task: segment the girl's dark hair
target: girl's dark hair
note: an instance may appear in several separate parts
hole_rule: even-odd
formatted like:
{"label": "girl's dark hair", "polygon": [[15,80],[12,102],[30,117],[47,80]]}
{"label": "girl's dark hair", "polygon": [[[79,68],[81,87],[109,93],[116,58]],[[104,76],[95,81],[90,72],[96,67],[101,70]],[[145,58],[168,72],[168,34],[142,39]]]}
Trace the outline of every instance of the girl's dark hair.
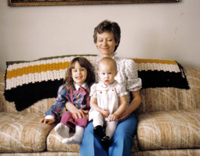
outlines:
{"label": "girl's dark hair", "polygon": [[74,68],[74,64],[77,62],[81,65],[79,66],[86,68],[87,72],[87,77],[85,81],[90,89],[91,85],[95,82],[95,75],[93,71],[93,68],[91,64],[86,58],[82,57],[75,57],[70,63],[68,67],[67,71],[65,75],[64,84],[68,84],[70,89],[72,86],[73,88],[73,84],[74,82],[72,78],[72,69]]}
{"label": "girl's dark hair", "polygon": [[93,36],[94,42],[95,44],[97,41],[97,33],[100,34],[104,33],[105,32],[112,32],[114,35],[115,43],[116,41],[117,45],[116,44],[114,52],[116,51],[118,47],[120,42],[121,34],[120,25],[119,27],[118,23],[109,21],[110,20],[105,20],[103,21],[96,26],[98,27],[95,27]]}

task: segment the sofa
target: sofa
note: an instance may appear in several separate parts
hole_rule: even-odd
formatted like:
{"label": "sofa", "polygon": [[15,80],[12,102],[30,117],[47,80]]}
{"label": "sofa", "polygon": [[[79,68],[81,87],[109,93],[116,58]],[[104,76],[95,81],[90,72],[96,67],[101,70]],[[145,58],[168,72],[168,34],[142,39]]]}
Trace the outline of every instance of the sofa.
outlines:
{"label": "sofa", "polygon": [[[142,103],[135,112],[138,118],[138,122],[137,133],[134,137],[134,144],[131,151],[133,156],[159,156],[163,155],[172,156],[200,156],[200,69],[183,66],[177,62],[172,60],[144,59],[133,58],[138,68],[138,74],[142,80],[143,86],[141,90]],[[78,56],[83,56],[91,60],[96,58],[96,55],[67,55],[63,56],[50,57],[29,61],[12,61],[8,62],[5,71],[0,72],[0,156],[79,156],[79,145],[66,145],[61,143],[62,139],[55,132],[54,128],[59,119],[55,124],[50,125],[39,123],[39,120],[44,117],[44,112],[49,109],[56,97],[58,87],[62,82],[63,77],[69,63],[72,58]]]}

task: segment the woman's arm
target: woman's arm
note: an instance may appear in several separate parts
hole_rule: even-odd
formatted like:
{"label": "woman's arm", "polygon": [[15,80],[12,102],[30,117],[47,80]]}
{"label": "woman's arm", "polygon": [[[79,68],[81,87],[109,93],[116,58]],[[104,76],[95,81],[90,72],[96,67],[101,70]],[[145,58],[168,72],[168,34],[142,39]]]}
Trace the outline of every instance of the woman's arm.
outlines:
{"label": "woman's arm", "polygon": [[140,92],[139,90],[137,91],[131,91],[133,98],[133,99],[130,104],[125,110],[119,117],[119,120],[125,120],[128,116],[129,115],[139,107],[141,103],[141,99]]}
{"label": "woman's arm", "polygon": [[120,115],[124,112],[127,106],[126,96],[122,96],[118,99],[120,99],[120,105],[118,109],[112,114],[109,116],[109,121],[116,121]]}
{"label": "woman's arm", "polygon": [[109,114],[109,110],[108,109],[104,109],[100,108],[97,104],[97,98],[93,97],[91,97],[90,100],[90,107],[94,110],[98,111],[99,112],[105,117],[107,117]]}

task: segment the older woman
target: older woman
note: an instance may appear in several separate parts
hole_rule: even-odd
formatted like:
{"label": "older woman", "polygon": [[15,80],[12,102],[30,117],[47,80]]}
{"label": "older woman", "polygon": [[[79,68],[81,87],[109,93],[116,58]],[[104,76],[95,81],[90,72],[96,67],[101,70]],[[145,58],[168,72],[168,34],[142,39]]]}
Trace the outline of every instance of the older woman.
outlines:
{"label": "older woman", "polygon": [[[129,59],[121,58],[115,56],[115,52],[120,42],[121,31],[119,25],[116,23],[105,20],[98,25],[94,30],[94,36],[93,34],[94,42],[99,52],[99,57],[95,60],[93,60],[93,64],[96,75],[96,81],[98,81],[97,70],[97,65],[99,60],[104,57],[109,57],[114,58],[117,63],[118,73],[115,79],[120,83],[125,86],[126,90],[130,92],[127,97],[128,106],[124,112],[124,113],[118,116],[119,123],[115,132],[113,136],[113,142],[111,146],[110,146],[108,150],[104,149],[99,140],[99,138],[95,137],[93,133],[93,126],[92,122],[88,123],[84,133],[84,136],[80,150],[80,155],[83,156],[131,156],[131,149],[133,145],[133,137],[136,131],[137,127],[137,117],[133,112],[138,108],[141,102],[140,92],[139,91],[141,88],[141,80],[138,76],[137,70],[134,61]],[[82,111],[75,108],[69,103],[67,103],[66,106],[69,111],[74,113],[73,114],[75,118],[81,118],[85,115]]]}

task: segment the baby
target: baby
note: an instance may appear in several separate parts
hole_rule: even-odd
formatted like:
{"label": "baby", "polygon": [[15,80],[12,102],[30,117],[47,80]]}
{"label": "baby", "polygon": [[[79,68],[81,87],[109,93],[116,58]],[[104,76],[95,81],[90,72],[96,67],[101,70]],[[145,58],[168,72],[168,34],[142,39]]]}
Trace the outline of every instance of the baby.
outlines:
{"label": "baby", "polygon": [[[98,75],[100,79],[100,82],[92,85],[90,95],[91,97],[90,102],[90,106],[91,108],[89,112],[89,121],[93,120],[94,132],[94,134],[100,138],[101,140],[101,144],[108,148],[112,143],[111,139],[115,131],[116,127],[118,123],[118,116],[122,114],[124,111],[127,105],[126,96],[127,93],[124,87],[120,84],[114,79],[117,74],[117,65],[114,59],[107,57],[105,57],[100,60],[98,64]],[[103,127],[105,123],[107,125],[106,126],[105,133]]]}

